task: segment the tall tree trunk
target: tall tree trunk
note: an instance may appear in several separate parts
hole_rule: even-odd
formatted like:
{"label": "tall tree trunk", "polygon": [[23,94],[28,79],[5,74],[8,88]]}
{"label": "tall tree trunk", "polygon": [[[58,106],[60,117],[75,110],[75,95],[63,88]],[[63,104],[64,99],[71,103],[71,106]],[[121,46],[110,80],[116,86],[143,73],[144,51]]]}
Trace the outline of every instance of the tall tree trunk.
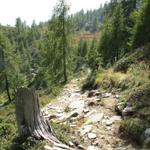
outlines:
{"label": "tall tree trunk", "polygon": [[4,53],[3,49],[1,49],[2,57],[2,64],[4,72],[5,85],[8,98],[9,102],[11,102],[10,90],[9,89],[9,84],[6,71],[6,66]]}
{"label": "tall tree trunk", "polygon": [[4,75],[6,88],[8,99],[10,103],[11,101],[10,91],[9,88],[9,84],[6,72]]}
{"label": "tall tree trunk", "polygon": [[27,136],[32,136],[38,139],[45,139],[49,141],[52,144],[59,147],[63,147],[67,149],[68,149],[68,147],[60,142],[53,134],[51,127],[41,114],[40,111],[39,104],[39,100],[37,95],[36,94],[34,89],[24,88],[20,88],[17,90],[16,107],[16,115],[18,128],[20,136],[29,137]]}
{"label": "tall tree trunk", "polygon": [[63,21],[62,19],[63,23],[63,66],[64,72],[63,70],[64,74],[64,81],[67,82],[67,74],[66,61],[66,44],[67,46],[66,40],[65,27],[65,8],[63,8],[63,16],[62,17]]}

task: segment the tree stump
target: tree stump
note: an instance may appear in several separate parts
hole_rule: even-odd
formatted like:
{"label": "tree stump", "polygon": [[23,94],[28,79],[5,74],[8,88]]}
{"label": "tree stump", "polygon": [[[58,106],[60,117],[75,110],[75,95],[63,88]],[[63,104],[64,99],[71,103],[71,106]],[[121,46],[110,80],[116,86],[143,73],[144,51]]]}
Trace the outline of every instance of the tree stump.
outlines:
{"label": "tree stump", "polygon": [[20,136],[26,136],[24,137],[31,136],[32,136],[38,139],[45,139],[49,141],[52,144],[59,147],[63,147],[67,149],[68,149],[68,146],[65,145],[60,142],[53,134],[51,127],[41,114],[40,112],[39,101],[37,94],[36,94],[34,89],[24,88],[22,87],[17,90],[16,107],[16,115],[18,128]]}

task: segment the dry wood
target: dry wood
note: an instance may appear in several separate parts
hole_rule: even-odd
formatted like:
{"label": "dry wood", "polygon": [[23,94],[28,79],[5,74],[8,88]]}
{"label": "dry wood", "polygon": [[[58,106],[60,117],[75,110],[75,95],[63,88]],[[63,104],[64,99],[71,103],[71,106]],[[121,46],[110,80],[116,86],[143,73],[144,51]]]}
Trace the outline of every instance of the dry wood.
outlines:
{"label": "dry wood", "polygon": [[62,148],[69,149],[69,147],[61,143],[54,135],[50,126],[46,120],[44,118],[40,112],[39,101],[37,94],[36,94],[34,89],[31,89],[22,87],[17,90],[16,107],[16,115],[18,127],[19,132],[20,136],[32,136],[38,139],[45,139],[49,141],[50,143],[54,145]]}

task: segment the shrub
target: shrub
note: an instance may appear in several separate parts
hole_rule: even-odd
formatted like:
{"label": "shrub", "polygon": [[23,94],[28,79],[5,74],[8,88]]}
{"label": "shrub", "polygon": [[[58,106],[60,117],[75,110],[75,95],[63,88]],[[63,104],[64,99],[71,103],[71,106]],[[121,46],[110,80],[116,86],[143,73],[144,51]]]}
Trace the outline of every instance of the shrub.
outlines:
{"label": "shrub", "polygon": [[142,120],[138,118],[131,118],[129,119],[124,119],[126,120],[122,121],[121,127],[120,125],[120,131],[123,135],[124,136],[125,136],[134,140],[138,142],[140,142],[142,133],[143,133],[146,128],[146,126],[143,121],[144,120]]}

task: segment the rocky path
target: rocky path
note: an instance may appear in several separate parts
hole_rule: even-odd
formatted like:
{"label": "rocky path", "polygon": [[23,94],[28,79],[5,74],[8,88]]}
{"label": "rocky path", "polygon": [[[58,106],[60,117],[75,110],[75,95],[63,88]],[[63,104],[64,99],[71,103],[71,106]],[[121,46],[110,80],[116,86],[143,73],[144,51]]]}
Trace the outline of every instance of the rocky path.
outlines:
{"label": "rocky path", "polygon": [[[42,111],[45,118],[48,118],[54,121],[62,123],[66,123],[68,120],[72,133],[71,132],[72,141],[68,141],[71,148],[75,150],[102,150],[136,150],[133,146],[126,141],[119,138],[118,133],[119,128],[121,119],[121,117],[116,115],[115,111],[115,106],[117,102],[118,96],[111,93],[103,93],[96,90],[92,91],[82,92],[79,86],[80,80],[78,79],[73,79],[70,83],[65,86],[64,89],[55,102],[47,105]],[[57,150],[57,148],[50,148],[49,146],[45,146],[47,150]]]}

